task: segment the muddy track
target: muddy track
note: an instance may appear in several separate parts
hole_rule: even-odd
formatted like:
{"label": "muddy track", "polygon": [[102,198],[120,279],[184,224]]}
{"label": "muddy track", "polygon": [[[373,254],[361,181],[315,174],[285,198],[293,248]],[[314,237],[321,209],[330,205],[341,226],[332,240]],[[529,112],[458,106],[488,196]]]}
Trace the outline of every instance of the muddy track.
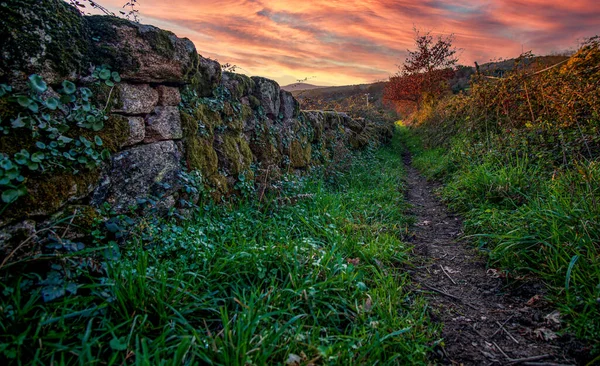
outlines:
{"label": "muddy track", "polygon": [[406,152],[404,157],[407,173],[407,198],[412,207],[410,212],[416,219],[411,240],[414,247],[415,266],[412,276],[420,292],[426,294],[432,307],[431,316],[433,321],[443,324],[443,342],[432,357],[431,362],[436,364],[493,365],[572,365],[583,364],[588,356],[581,344],[567,335],[560,336],[556,333],[561,327],[560,315],[544,301],[544,289],[540,283],[517,283],[509,286],[498,271],[486,267],[486,259],[466,241],[461,241],[462,225],[460,217],[451,213],[436,197],[434,191],[439,185],[429,182],[412,167],[410,156]]}

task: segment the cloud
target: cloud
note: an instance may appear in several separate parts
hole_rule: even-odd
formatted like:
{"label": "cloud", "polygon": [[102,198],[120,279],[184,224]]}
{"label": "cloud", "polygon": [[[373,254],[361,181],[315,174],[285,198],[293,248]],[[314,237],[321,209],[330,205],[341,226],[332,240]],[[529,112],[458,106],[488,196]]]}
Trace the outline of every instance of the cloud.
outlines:
{"label": "cloud", "polygon": [[[195,44],[200,54],[239,66],[242,72],[270,77],[283,83],[312,76],[314,84],[352,84],[384,79],[395,72],[406,56],[406,50],[413,47],[413,26],[439,34],[455,34],[455,45],[463,50],[460,54],[460,63],[470,65],[475,61],[482,62],[501,57],[516,57],[522,50],[532,50],[536,55],[574,47],[578,39],[600,33],[600,7],[595,0],[435,0],[331,0],[327,1],[307,0],[302,1],[276,0],[214,1],[210,0],[140,0],[139,5],[142,21],[172,30],[180,36],[190,38]],[[103,4],[117,9],[124,0],[100,0]]]}

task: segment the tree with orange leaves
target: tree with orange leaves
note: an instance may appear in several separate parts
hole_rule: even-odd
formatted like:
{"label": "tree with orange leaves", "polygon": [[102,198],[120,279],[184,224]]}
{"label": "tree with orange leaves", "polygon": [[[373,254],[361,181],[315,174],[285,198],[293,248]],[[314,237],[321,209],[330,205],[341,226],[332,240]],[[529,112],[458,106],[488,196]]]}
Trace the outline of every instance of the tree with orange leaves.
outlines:
{"label": "tree with orange leaves", "polygon": [[454,68],[458,60],[455,56],[457,51],[452,45],[454,35],[444,36],[440,35],[436,37],[432,36],[430,31],[423,35],[415,29],[415,39],[416,51],[408,50],[408,56],[397,74],[391,77],[384,91],[384,99],[390,101],[407,101],[415,103],[419,108],[423,102],[433,100],[449,89],[448,82],[454,75]]}

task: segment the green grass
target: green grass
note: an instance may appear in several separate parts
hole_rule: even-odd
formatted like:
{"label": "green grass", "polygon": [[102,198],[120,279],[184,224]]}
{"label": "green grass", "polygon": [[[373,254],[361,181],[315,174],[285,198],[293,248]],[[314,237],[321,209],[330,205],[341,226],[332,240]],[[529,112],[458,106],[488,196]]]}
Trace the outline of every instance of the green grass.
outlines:
{"label": "green grass", "polygon": [[410,131],[405,128],[401,131],[403,139],[414,154],[414,165],[429,177],[442,179],[445,185],[440,193],[450,207],[462,213],[465,218],[465,231],[482,250],[487,252],[493,265],[502,267],[511,277],[529,275],[543,281],[550,290],[550,296],[568,323],[568,331],[595,344],[597,353],[600,331],[600,162],[593,160],[575,160],[569,165],[558,166],[549,164],[544,147],[533,144],[520,144],[516,137],[490,138],[484,144],[472,136],[456,136],[447,148],[424,150],[419,138],[419,129]]}
{"label": "green grass", "polygon": [[427,318],[428,307],[423,298],[409,290],[409,277],[402,268],[407,264],[409,246],[400,240],[409,223],[405,210],[399,140],[397,136],[391,145],[356,158],[349,172],[337,175],[334,183],[314,176],[288,181],[284,192],[297,203],[284,204],[275,196],[262,203],[252,201],[219,206],[208,204],[200,215],[182,225],[164,223],[146,228],[144,236],[120,248],[118,260],[106,261],[106,274],[101,270],[78,285],[77,294],[43,303],[35,275],[2,275],[11,281],[2,282],[0,353],[9,363],[42,365],[55,364],[190,364],[241,365],[285,364],[287,360],[299,360],[301,364],[423,364],[438,334]]}

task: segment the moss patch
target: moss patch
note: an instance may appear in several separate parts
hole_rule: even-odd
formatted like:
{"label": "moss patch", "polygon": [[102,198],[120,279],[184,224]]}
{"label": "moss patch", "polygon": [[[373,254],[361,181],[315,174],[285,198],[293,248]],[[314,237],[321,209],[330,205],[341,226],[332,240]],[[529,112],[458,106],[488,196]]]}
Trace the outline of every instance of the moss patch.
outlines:
{"label": "moss patch", "polygon": [[245,139],[241,135],[231,134],[225,134],[223,137],[223,142],[221,146],[222,160],[224,167],[228,169],[231,174],[236,176],[248,170],[253,159],[253,156],[249,146]]}
{"label": "moss patch", "polygon": [[250,104],[251,108],[254,110],[258,109],[258,108],[261,104],[259,99],[252,95],[249,95],[248,97]]}
{"label": "moss patch", "polygon": [[172,39],[177,37],[175,34],[169,31],[164,30],[148,26],[142,26],[138,29],[142,38],[147,41],[151,48],[155,51],[160,55],[166,58],[172,57],[175,49]]}
{"label": "moss patch", "polygon": [[182,125],[184,137],[183,140],[185,148],[186,160],[187,165],[190,170],[196,169],[201,171],[204,177],[208,178],[209,185],[213,186],[211,177],[217,174],[218,168],[218,158],[213,146],[214,128],[222,123],[219,114],[212,111],[205,105],[201,105],[194,111],[193,115],[186,113],[182,113]]}
{"label": "moss patch", "polygon": [[212,140],[208,140],[200,137],[192,137],[185,140],[186,146],[186,151],[187,163],[190,170],[200,170],[205,177],[209,177],[217,173],[218,163],[218,158],[212,144]]}
{"label": "moss patch", "polygon": [[292,168],[302,168],[306,167],[310,164],[312,153],[312,149],[311,144],[306,144],[303,148],[303,144],[299,141],[295,139],[291,141],[289,148],[289,153],[290,163]]}
{"label": "moss patch", "polygon": [[269,165],[277,165],[281,162],[282,156],[280,152],[277,147],[277,145],[272,139],[270,135],[267,131],[263,131],[263,133],[252,138],[250,145],[251,150],[256,157],[256,160],[264,164]]}
{"label": "moss patch", "polygon": [[10,210],[5,211],[4,215],[10,218],[18,218],[34,216],[46,216],[56,211],[73,199],[82,198],[87,195],[98,182],[100,177],[100,169],[94,169],[96,170],[81,172],[75,175],[67,173],[57,173],[53,175],[32,179],[27,182],[28,194],[20,199],[18,204],[12,205]]}
{"label": "moss patch", "polygon": [[235,86],[231,92],[233,98],[238,99],[251,94],[254,89],[255,85],[254,81],[249,77],[245,75],[229,72],[223,73],[230,79]]}
{"label": "moss patch", "polygon": [[107,149],[112,153],[118,152],[122,146],[126,143],[130,135],[130,128],[127,117],[111,114],[105,122],[102,130],[96,132],[91,130],[76,127],[67,133],[68,136],[73,137],[83,136],[93,142],[95,135],[101,138],[103,142],[103,147]]}
{"label": "moss patch", "polygon": [[107,111],[118,110],[123,108],[123,103],[121,98],[120,89],[119,87],[110,87],[102,83],[93,83],[87,87],[92,91],[93,95],[94,104],[100,109],[104,109]]}
{"label": "moss patch", "polygon": [[137,30],[134,24],[124,19],[107,16],[89,16],[84,18],[90,30],[91,38],[95,43],[90,52],[90,58],[97,64],[108,64],[112,69],[121,73],[125,71],[132,72],[139,70],[141,66],[134,55],[136,51],[122,44],[117,28],[124,27],[128,27]]}
{"label": "moss patch", "polygon": [[80,73],[88,67],[89,35],[89,29],[76,9],[62,1],[50,0],[10,0],[0,3],[3,18],[0,24],[0,47],[4,56],[0,59],[0,78],[5,82],[15,69],[26,74],[36,73],[47,74],[52,70],[55,77],[62,78],[74,73]]}

